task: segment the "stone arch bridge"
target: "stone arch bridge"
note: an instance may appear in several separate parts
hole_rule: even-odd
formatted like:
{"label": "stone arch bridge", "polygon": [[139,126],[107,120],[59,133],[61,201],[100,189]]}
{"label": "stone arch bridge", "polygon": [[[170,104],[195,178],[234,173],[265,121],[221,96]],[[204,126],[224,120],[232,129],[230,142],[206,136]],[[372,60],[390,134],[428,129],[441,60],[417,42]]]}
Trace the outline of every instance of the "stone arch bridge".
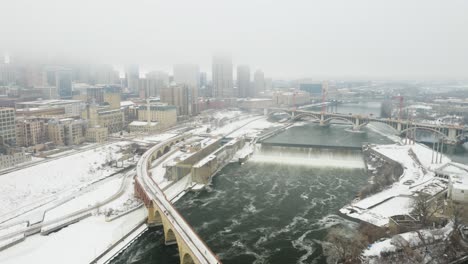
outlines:
{"label": "stone arch bridge", "polygon": [[144,153],[138,162],[137,167],[137,175],[135,179],[135,195],[143,201],[148,211],[148,225],[154,226],[163,225],[165,245],[177,244],[179,251],[180,259],[180,263],[185,264],[217,264],[221,262],[216,255],[208,247],[204,242],[196,233],[189,224],[166,197],[164,193],[152,178],[148,171],[153,161],[163,157],[176,144],[183,141],[191,136],[190,134],[184,134],[172,138],[154,146]]}

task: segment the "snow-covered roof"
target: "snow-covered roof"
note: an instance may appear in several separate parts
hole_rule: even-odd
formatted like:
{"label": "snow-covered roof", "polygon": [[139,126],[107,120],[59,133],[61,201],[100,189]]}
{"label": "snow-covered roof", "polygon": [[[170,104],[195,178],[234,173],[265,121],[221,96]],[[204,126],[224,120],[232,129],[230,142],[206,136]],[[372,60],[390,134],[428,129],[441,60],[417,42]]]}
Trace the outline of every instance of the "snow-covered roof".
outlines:
{"label": "snow-covered roof", "polygon": [[122,107],[135,105],[135,103],[131,101],[121,101],[120,106]]}
{"label": "snow-covered roof", "polygon": [[157,122],[151,122],[147,123],[149,122],[139,121],[134,121],[132,122],[128,125],[133,126],[147,126],[149,124],[151,126],[155,126],[159,123]]}

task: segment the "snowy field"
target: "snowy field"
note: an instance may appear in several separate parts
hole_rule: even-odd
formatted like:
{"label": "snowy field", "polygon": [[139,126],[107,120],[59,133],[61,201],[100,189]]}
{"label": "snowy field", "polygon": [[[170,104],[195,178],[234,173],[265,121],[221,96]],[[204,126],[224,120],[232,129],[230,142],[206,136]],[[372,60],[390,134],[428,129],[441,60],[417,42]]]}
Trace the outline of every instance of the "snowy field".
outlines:
{"label": "snowy field", "polygon": [[[395,144],[393,145],[380,145],[373,147],[374,150],[387,157],[399,163],[403,166],[404,170],[399,180],[385,190],[365,198],[342,208],[340,212],[354,218],[362,220],[378,226],[382,226],[387,225],[391,216],[409,214],[411,211],[412,196],[415,192],[423,190],[428,193],[434,194],[444,190],[447,186],[440,180],[436,178],[433,170],[442,166],[451,160],[443,155],[442,163],[432,164],[432,150],[424,145],[420,144],[404,145]],[[409,154],[411,151],[416,154],[417,159]]]}
{"label": "snowy field", "polygon": [[50,200],[58,194],[67,190],[77,188],[115,173],[119,169],[103,165],[108,161],[120,157],[119,150],[129,144],[125,142],[120,142],[83,152],[50,161],[41,163],[31,167],[16,171],[0,176],[0,215],[0,219],[8,213],[13,211],[17,213],[22,210],[29,210],[34,207]]}
{"label": "snowy field", "polygon": [[90,217],[50,235],[46,236],[37,235],[26,238],[26,240],[17,245],[0,252],[0,263],[5,264],[50,263],[59,263],[78,264],[89,263],[102,252],[108,248],[112,243],[117,241],[124,235],[138,225],[146,216],[147,211],[146,208],[141,208],[126,216],[117,219],[111,222],[106,222],[103,215]]}

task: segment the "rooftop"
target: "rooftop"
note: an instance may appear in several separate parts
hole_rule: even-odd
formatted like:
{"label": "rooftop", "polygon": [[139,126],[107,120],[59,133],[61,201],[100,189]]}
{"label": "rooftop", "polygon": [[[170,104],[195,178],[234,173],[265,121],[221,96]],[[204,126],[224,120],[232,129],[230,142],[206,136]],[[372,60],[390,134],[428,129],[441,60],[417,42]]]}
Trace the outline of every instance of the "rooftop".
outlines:
{"label": "rooftop", "polygon": [[[148,124],[148,122],[140,121],[134,121],[130,123],[129,126],[147,126]],[[150,122],[149,125],[151,126],[155,126],[159,123],[157,122]]]}
{"label": "rooftop", "polygon": [[34,105],[38,106],[51,105],[61,105],[63,104],[78,103],[82,101],[78,100],[62,100],[52,99],[50,100],[41,100],[25,102],[20,102],[16,104],[19,105]]}

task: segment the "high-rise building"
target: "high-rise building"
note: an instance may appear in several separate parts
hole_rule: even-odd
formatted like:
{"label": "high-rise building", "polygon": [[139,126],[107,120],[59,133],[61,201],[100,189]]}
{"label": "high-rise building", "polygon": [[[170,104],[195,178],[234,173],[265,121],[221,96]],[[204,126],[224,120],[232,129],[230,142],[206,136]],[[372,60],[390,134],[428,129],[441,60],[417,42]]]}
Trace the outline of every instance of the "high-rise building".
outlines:
{"label": "high-rise building", "polygon": [[233,96],[233,67],[231,58],[227,56],[214,56],[213,59],[212,66],[213,92],[213,96],[219,98],[228,98]]}
{"label": "high-rise building", "polygon": [[92,86],[94,87],[89,87],[86,89],[87,101],[88,103],[92,103],[93,102],[98,104],[102,104],[104,101],[104,88],[102,87],[96,87]]}
{"label": "high-rise building", "polygon": [[202,87],[206,87],[208,83],[207,82],[207,76],[206,72],[200,72],[200,88]]}
{"label": "high-rise building", "polygon": [[[177,121],[176,107],[171,105],[155,105],[151,104],[149,111],[147,105],[141,105],[138,110],[138,120],[145,122],[149,120],[151,122],[158,122],[158,126],[162,129],[175,125]],[[148,117],[149,114],[149,119]]]}
{"label": "high-rise building", "polygon": [[159,71],[153,71],[146,74],[146,78],[148,87],[148,94],[151,98],[152,97],[160,96],[160,94],[163,88],[167,87],[169,84],[169,76],[167,73]]}
{"label": "high-rise building", "polygon": [[260,70],[256,70],[254,74],[254,79],[255,95],[259,95],[261,93],[265,90],[265,84],[264,73]]}
{"label": "high-rise building", "polygon": [[69,69],[57,67],[49,67],[44,70],[44,76],[43,80],[45,86],[55,86],[57,89],[58,96],[63,99],[70,99],[72,96],[72,71]]}
{"label": "high-rise building", "polygon": [[299,90],[301,90],[307,92],[312,96],[314,97],[318,97],[322,95],[322,92],[323,84],[318,82],[316,83],[300,83],[299,86]]}
{"label": "high-rise building", "polygon": [[237,68],[237,81],[238,93],[238,97],[243,98],[252,97],[250,86],[250,69],[248,65],[239,65]]}
{"label": "high-rise building", "polygon": [[13,108],[0,108],[0,144],[5,144],[9,146],[15,146],[16,144],[16,130],[15,109]]}
{"label": "high-rise building", "polygon": [[82,118],[87,120],[89,127],[94,127],[98,126],[107,128],[109,134],[120,132],[123,128],[125,122],[124,117],[123,111],[120,109],[115,109],[109,110],[105,109],[101,109],[95,104],[92,103],[87,105],[85,109],[82,113]]}
{"label": "high-rise building", "polygon": [[93,67],[93,71],[92,78],[93,84],[117,84],[119,80],[119,75],[118,71],[114,70],[114,68],[110,65],[98,65]]}
{"label": "high-rise building", "polygon": [[190,87],[198,89],[200,85],[200,76],[199,67],[198,65],[190,64],[177,64],[179,65],[174,65],[173,74],[174,78],[174,82],[177,84],[185,84]]}
{"label": "high-rise building", "polygon": [[34,146],[38,144],[44,143],[46,138],[46,124],[44,119],[35,117],[23,117],[18,119],[16,123],[17,142],[17,146],[24,147]]}
{"label": "high-rise building", "polygon": [[130,65],[128,66],[127,66],[125,74],[126,86],[128,88],[129,92],[136,93],[138,93],[139,89],[138,90],[139,80],[139,69],[138,65]]}
{"label": "high-rise building", "polygon": [[191,111],[189,101],[190,103],[190,92],[191,90],[187,85],[182,84],[178,85],[173,85],[169,87],[164,88],[161,93],[161,102],[166,103],[172,105],[176,107],[178,116],[185,115],[190,115]]}
{"label": "high-rise building", "polygon": [[85,139],[86,121],[80,119],[76,120],[69,118],[62,119],[54,119],[49,121],[47,125],[47,136],[49,140],[58,145],[77,145],[83,143]]}
{"label": "high-rise building", "polygon": [[13,65],[9,63],[6,63],[0,62],[0,85],[6,85],[15,84],[16,82],[16,73]]}

